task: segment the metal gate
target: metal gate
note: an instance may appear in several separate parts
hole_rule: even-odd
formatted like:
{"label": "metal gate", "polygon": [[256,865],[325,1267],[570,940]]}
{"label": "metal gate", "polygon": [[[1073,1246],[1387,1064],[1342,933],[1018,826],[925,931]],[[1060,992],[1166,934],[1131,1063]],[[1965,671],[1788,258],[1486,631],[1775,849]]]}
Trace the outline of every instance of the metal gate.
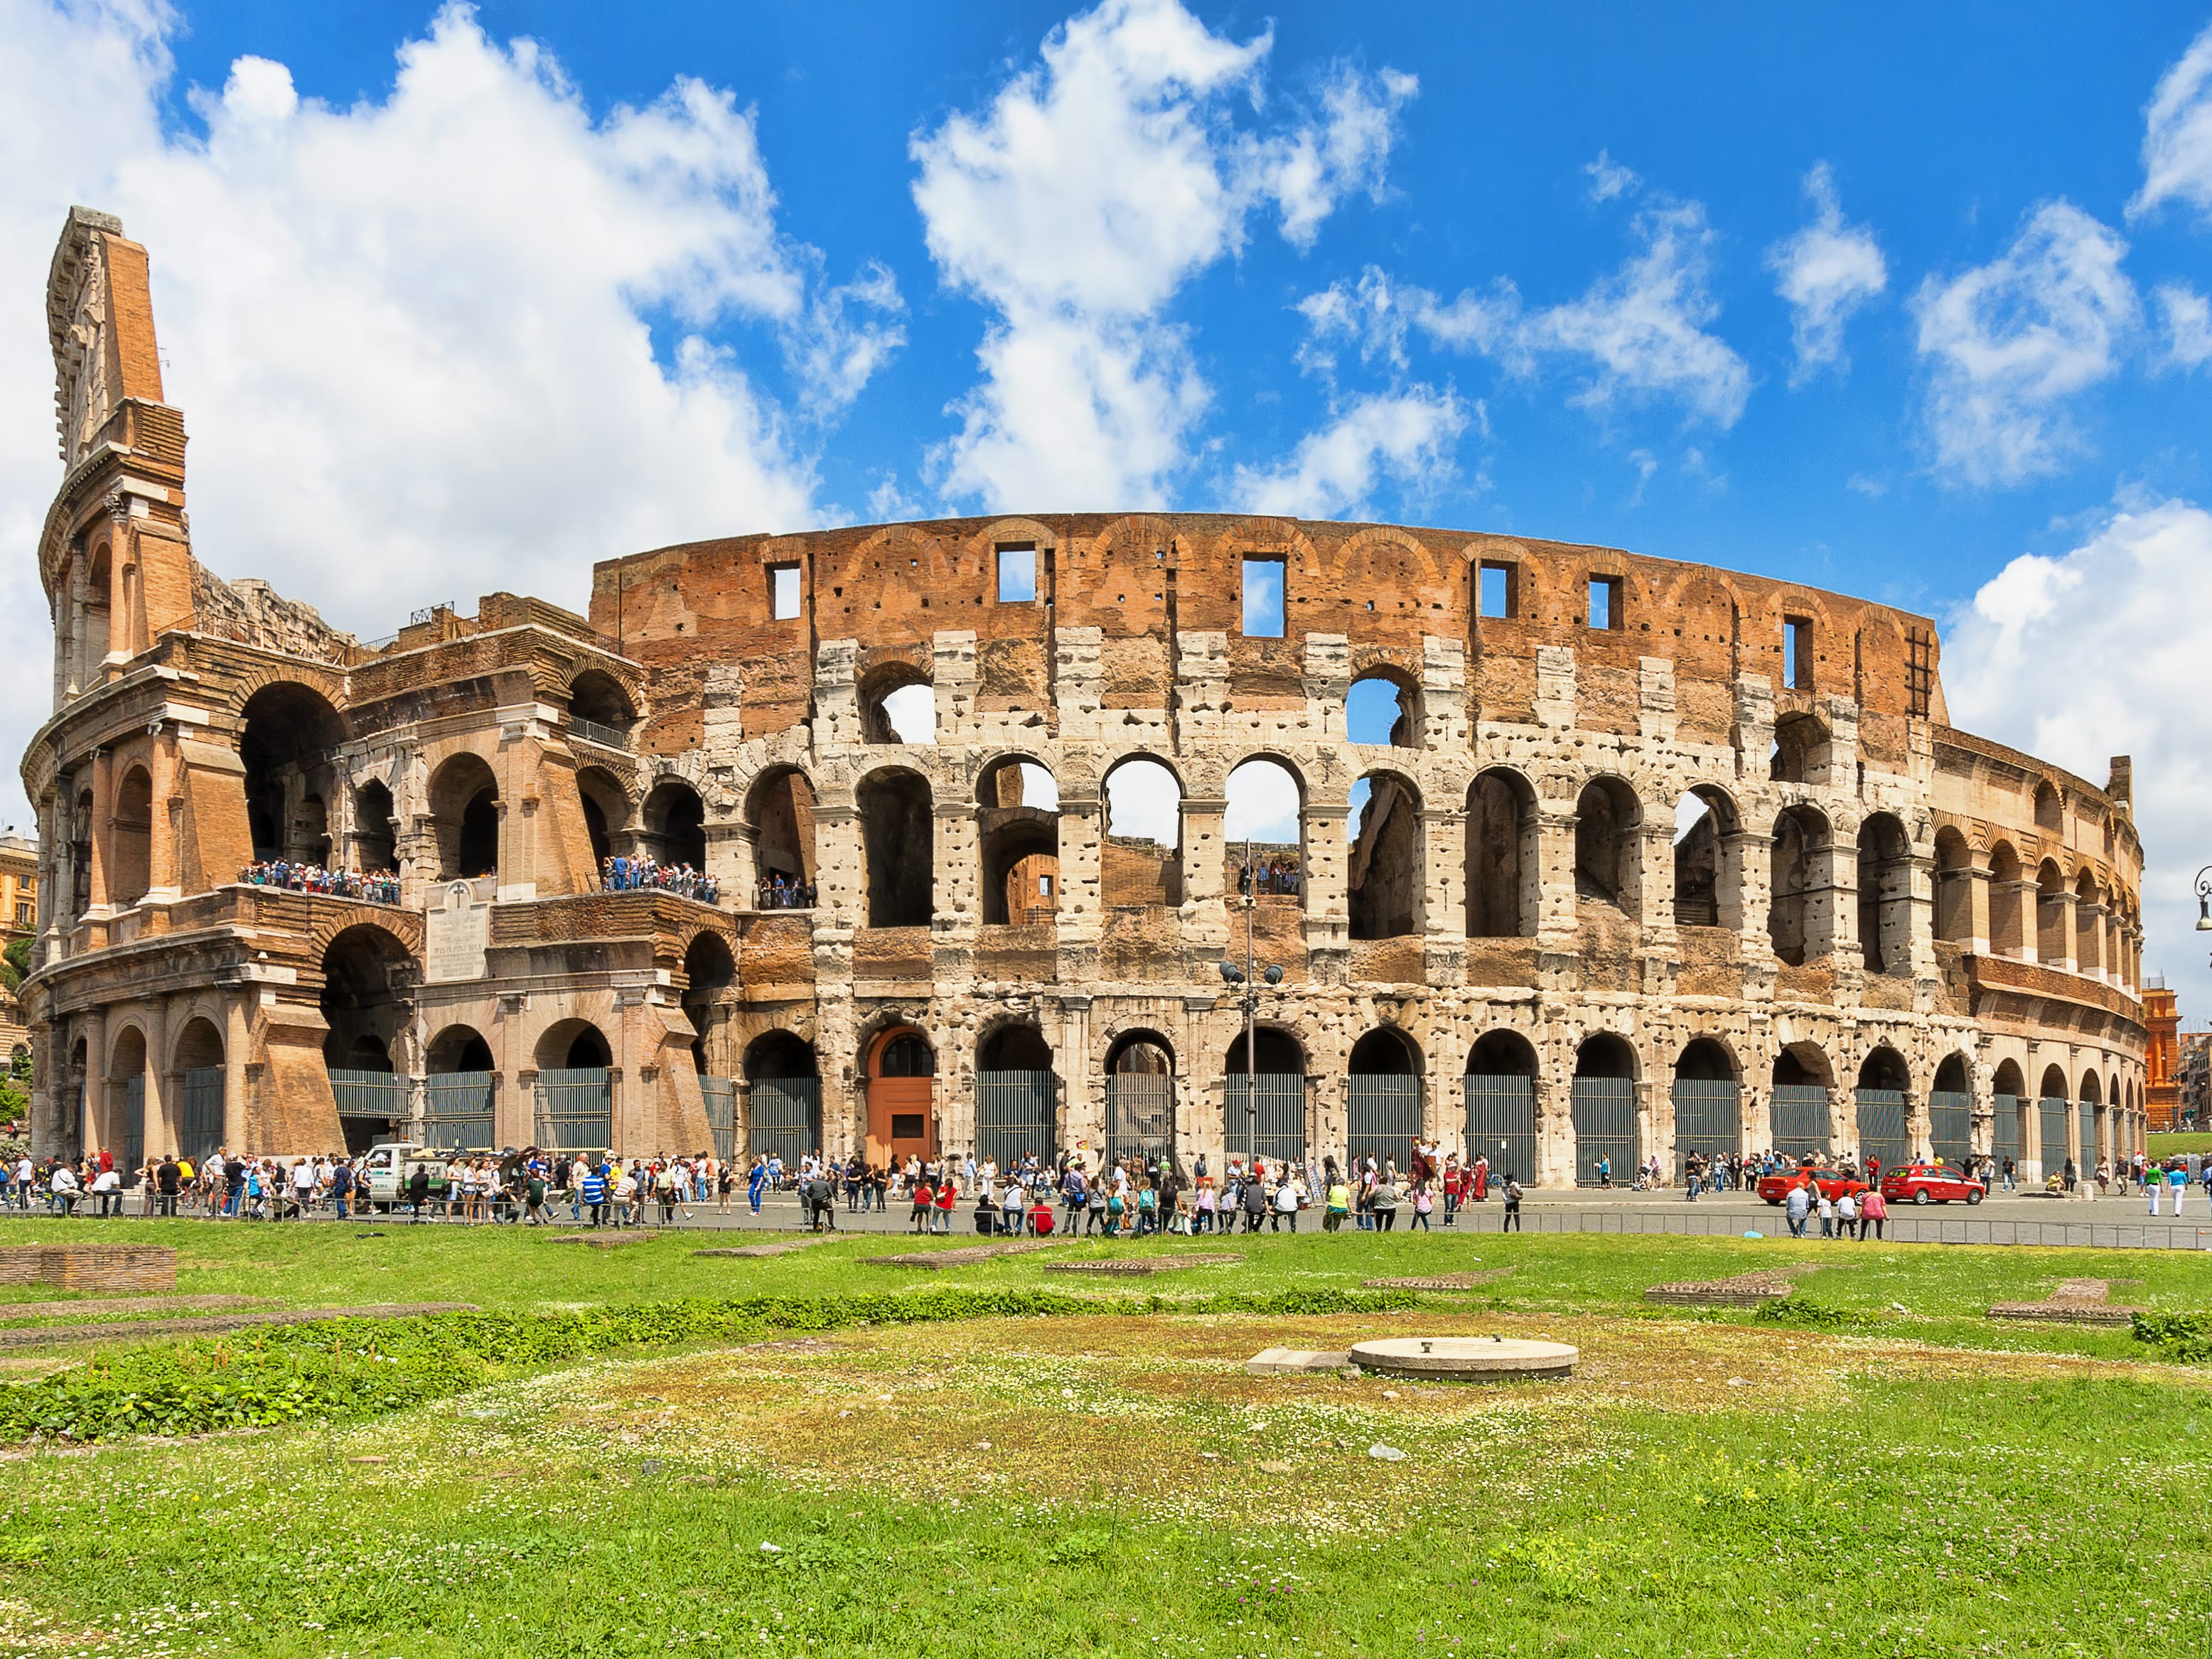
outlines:
{"label": "metal gate", "polygon": [[1571,1085],[1571,1119],[1575,1134],[1575,1176],[1577,1185],[1597,1185],[1601,1158],[1607,1161],[1610,1180],[1624,1187],[1632,1182],[1640,1155],[1633,1079],[1622,1078],[1576,1077]]}
{"label": "metal gate", "polygon": [[1968,1166],[1972,1157],[1972,1097],[1969,1094],[1947,1091],[1931,1092],[1929,1100],[1931,1154],[1954,1168]]}
{"label": "metal gate", "polygon": [[1901,1091],[1860,1088],[1855,1091],[1858,1167],[1863,1171],[1871,1160],[1878,1160],[1883,1171],[1910,1163],[1911,1151],[1904,1094]]}
{"label": "metal gate", "polygon": [[422,1140],[427,1147],[440,1150],[491,1150],[495,1133],[493,1103],[496,1074],[489,1072],[435,1073],[426,1079]]}
{"label": "metal gate", "polygon": [[1387,1159],[1395,1163],[1401,1175],[1411,1167],[1413,1144],[1421,1133],[1423,1116],[1421,1079],[1412,1075],[1356,1073],[1347,1076],[1347,1150],[1355,1169],[1372,1157],[1380,1170]]}
{"label": "metal gate", "polygon": [[2098,1125],[2098,1109],[2087,1103],[2081,1103],[2078,1107],[2077,1137],[2077,1169],[2080,1178],[2086,1181],[2093,1176],[2099,1157]]}
{"label": "metal gate", "polygon": [[[1243,1162],[1253,1157],[1271,1165],[1281,1163],[1303,1164],[1305,1158],[1306,1094],[1304,1076],[1296,1073],[1239,1073],[1224,1078],[1224,1158]],[[1250,1103],[1256,1111],[1247,1112],[1247,1080],[1251,1085]]]}
{"label": "metal gate", "polygon": [[726,1164],[735,1157],[735,1079],[702,1075],[699,1079],[715,1158]]}
{"label": "metal gate", "polygon": [[145,1079],[143,1073],[126,1079],[121,1129],[121,1147],[117,1166],[125,1185],[134,1184],[145,1158]]}
{"label": "metal gate", "polygon": [[331,1068],[327,1072],[339,1116],[369,1118],[405,1126],[410,1119],[411,1079],[392,1073]]}
{"label": "metal gate", "polygon": [[1741,1151],[1741,1090],[1734,1080],[1676,1079],[1672,1088],[1674,1115],[1674,1153],[1677,1167],[1682,1167],[1689,1152],[1697,1152],[1707,1158],[1735,1156]]}
{"label": "metal gate", "polygon": [[2045,1180],[2063,1174],[2069,1154],[2067,1145],[2069,1104],[2064,1099],[2045,1097],[2038,1099],[2040,1145],[2040,1176]]}
{"label": "metal gate", "polygon": [[1493,1182],[1513,1178],[1533,1182],[1536,1169],[1536,1117],[1533,1084],[1527,1077],[1511,1074],[1469,1074],[1463,1079],[1467,1106],[1466,1154],[1470,1163],[1477,1157],[1487,1157]]}
{"label": "metal gate", "polygon": [[182,1156],[197,1166],[219,1147],[224,1133],[224,1067],[188,1069],[182,1077],[180,1110]]}
{"label": "metal gate", "polygon": [[2024,1137],[2022,1123],[2022,1103],[2018,1097],[2000,1094],[1993,1097],[1992,1155],[2001,1173],[2008,1158],[2013,1161],[2017,1170],[2023,1157]]}
{"label": "metal gate", "polygon": [[975,1150],[978,1164],[990,1159],[1003,1171],[1017,1168],[1026,1156],[1034,1156],[1042,1166],[1052,1164],[1057,1150],[1058,1079],[1053,1071],[1020,1070],[976,1073],[975,1076]]}
{"label": "metal gate", "polygon": [[787,1172],[796,1173],[802,1158],[819,1146],[821,1140],[818,1077],[760,1079],[750,1085],[746,1127],[748,1155],[778,1157]]}
{"label": "metal gate", "polygon": [[1771,1091],[1770,1149],[1791,1160],[1808,1154],[1823,1164],[1832,1156],[1830,1091],[1823,1085],[1801,1084],[1774,1085]]}
{"label": "metal gate", "polygon": [[541,1069],[537,1076],[537,1141],[545,1150],[612,1150],[612,1076],[606,1067]]}
{"label": "metal gate", "polygon": [[1115,1073],[1106,1075],[1106,1136],[1105,1156],[1109,1165],[1129,1157],[1170,1156],[1174,1149],[1176,1079],[1171,1073]]}

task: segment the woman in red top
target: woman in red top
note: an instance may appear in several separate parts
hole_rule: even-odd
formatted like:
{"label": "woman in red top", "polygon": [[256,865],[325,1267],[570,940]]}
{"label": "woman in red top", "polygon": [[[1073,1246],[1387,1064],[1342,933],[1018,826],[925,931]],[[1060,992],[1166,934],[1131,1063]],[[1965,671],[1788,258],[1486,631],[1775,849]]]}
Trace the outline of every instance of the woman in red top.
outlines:
{"label": "woman in red top", "polygon": [[951,1214],[955,1206],[957,1197],[954,1182],[949,1175],[941,1178],[936,1193],[937,1231],[949,1235],[951,1231]]}
{"label": "woman in red top", "polygon": [[926,1230],[933,1200],[933,1193],[926,1178],[917,1176],[913,1188],[910,1231],[919,1234]]}

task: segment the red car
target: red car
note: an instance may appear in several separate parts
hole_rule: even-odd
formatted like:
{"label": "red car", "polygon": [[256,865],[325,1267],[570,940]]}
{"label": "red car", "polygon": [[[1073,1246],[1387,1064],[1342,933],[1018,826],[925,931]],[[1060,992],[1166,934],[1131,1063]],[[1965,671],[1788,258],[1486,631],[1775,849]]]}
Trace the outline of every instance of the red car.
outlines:
{"label": "red car", "polygon": [[1908,1201],[1918,1205],[1962,1200],[1970,1206],[1980,1203],[1985,1195],[1984,1184],[1954,1166],[1916,1163],[1883,1172],[1880,1188],[1885,1200],[1893,1202]]}
{"label": "red car", "polygon": [[1773,1206],[1784,1204],[1791,1188],[1808,1184],[1815,1185],[1820,1193],[1832,1200],[1868,1190],[1869,1183],[1855,1176],[1831,1169],[1802,1167],[1790,1172],[1768,1176],[1758,1182],[1755,1189],[1758,1194]]}

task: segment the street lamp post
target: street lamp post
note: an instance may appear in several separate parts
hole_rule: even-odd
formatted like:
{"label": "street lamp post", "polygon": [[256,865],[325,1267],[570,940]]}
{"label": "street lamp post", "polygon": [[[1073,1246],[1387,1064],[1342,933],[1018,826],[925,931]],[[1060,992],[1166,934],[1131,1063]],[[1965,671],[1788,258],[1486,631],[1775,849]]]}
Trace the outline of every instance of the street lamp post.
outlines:
{"label": "street lamp post", "polygon": [[2200,914],[2195,930],[2200,932],[2212,932],[2212,864],[2201,868],[2195,878],[2194,888],[2200,902]]}
{"label": "street lamp post", "polygon": [[1252,859],[1252,842],[1246,838],[1240,901],[1247,916],[1245,963],[1242,969],[1225,957],[1218,967],[1225,983],[1242,988],[1237,999],[1245,1020],[1246,1064],[1245,1104],[1247,1121],[1247,1176],[1256,1164],[1256,1072],[1255,1033],[1259,994],[1257,979],[1272,987],[1280,984],[1285,970],[1278,964],[1258,964],[1255,951],[1255,922],[1257,893]]}

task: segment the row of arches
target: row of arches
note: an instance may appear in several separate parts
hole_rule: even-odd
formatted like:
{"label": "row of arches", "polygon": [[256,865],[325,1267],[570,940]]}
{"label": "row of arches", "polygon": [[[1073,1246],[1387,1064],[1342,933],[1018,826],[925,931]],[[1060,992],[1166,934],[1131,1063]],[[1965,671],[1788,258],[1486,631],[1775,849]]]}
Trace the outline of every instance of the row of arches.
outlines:
{"label": "row of arches", "polygon": [[1936,892],[1935,936],[1996,955],[2061,967],[2131,985],[2137,981],[2140,921],[2132,896],[2120,887],[2100,884],[2094,869],[2081,865],[2069,881],[2057,858],[2045,857],[2031,867],[2009,840],[1999,839],[1978,860],[1962,830],[1948,823],[1938,830],[1935,839]]}

